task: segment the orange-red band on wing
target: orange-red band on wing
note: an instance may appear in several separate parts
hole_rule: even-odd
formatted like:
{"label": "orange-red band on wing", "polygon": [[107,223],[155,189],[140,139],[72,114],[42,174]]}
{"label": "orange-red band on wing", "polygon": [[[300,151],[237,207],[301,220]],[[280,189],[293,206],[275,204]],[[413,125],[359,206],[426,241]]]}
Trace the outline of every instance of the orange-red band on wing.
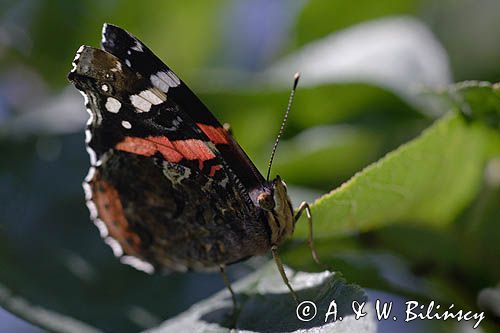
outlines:
{"label": "orange-red band on wing", "polygon": [[221,127],[216,127],[199,123],[197,123],[197,125],[214,144],[228,144],[229,142],[226,131]]}
{"label": "orange-red band on wing", "polygon": [[188,160],[200,160],[200,171],[203,167],[203,162],[215,158],[215,154],[209,149],[203,141],[195,139],[193,139],[170,141],[167,137],[161,136],[154,137],[150,136],[145,138],[131,137],[126,137],[114,147],[115,149],[140,155],[147,156],[151,156],[158,152],[161,153],[166,160],[173,163],[177,163],[184,158]]}
{"label": "orange-red band on wing", "polygon": [[187,140],[181,140],[173,141],[172,143],[176,150],[185,158],[189,160],[197,160],[204,161],[209,160],[215,157],[215,155],[206,145],[203,141],[194,139],[189,139]]}
{"label": "orange-red band on wing", "polygon": [[116,145],[115,149],[140,155],[145,156],[153,156],[156,152],[160,152],[165,158],[167,160],[174,163],[179,162],[183,158],[182,154],[175,150],[175,149],[171,142],[165,137],[150,137],[145,138],[131,137],[127,137]]}
{"label": "orange-red band on wing", "polygon": [[212,177],[214,176],[216,171],[220,170],[223,167],[220,165],[213,165],[213,167],[212,165],[209,173],[209,176]]}
{"label": "orange-red band on wing", "polygon": [[129,224],[125,216],[123,208],[117,190],[109,183],[97,177],[91,183],[93,195],[93,202],[95,203],[98,213],[99,218],[104,222],[109,232],[109,235],[117,241],[121,246],[126,254],[140,256],[141,250],[141,240],[139,236],[130,229]]}

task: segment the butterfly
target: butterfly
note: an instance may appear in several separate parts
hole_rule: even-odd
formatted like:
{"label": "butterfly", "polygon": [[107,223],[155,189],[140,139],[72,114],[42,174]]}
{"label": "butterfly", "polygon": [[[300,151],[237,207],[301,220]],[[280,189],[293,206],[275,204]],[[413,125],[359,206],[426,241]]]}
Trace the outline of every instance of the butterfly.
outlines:
{"label": "butterfly", "polygon": [[[90,116],[85,128],[85,142],[91,165],[83,184],[86,202],[91,218],[104,240],[122,262],[149,273],[156,271],[220,270],[235,302],[234,295],[224,270],[225,266],[271,251],[284,281],[297,302],[297,297],[288,280],[277,251],[278,246],[293,233],[295,224],[303,212],[307,214],[309,225],[309,244],[316,260],[312,239],[312,220],[309,205],[305,202],[294,212],[285,184],[278,176],[272,180],[265,179],[233,137],[229,129],[221,124],[183,81],[139,40],[124,30],[111,24],[103,24],[101,49],[81,45],[75,56],[68,78],[83,95],[86,108]],[[298,79],[296,75],[292,98]]]}

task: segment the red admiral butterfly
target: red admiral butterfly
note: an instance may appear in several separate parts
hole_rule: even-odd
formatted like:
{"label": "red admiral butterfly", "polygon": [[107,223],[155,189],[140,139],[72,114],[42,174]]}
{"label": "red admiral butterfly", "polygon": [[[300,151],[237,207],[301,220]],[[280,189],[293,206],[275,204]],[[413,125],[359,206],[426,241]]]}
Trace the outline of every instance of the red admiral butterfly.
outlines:
{"label": "red admiral butterfly", "polygon": [[[284,183],[279,176],[270,182],[263,177],[227,129],[223,127],[198,98],[173,72],[140,41],[121,28],[104,23],[102,34],[102,50],[83,45],[77,52],[68,77],[85,98],[85,105],[90,116],[85,133],[87,150],[90,156],[91,166],[83,185],[91,218],[106,242],[121,261],[149,273],[159,269],[167,269],[176,271],[220,269],[234,298],[224,270],[225,266],[271,250],[283,279],[297,301],[296,296],[288,281],[277,253],[277,246],[293,233],[295,223],[305,209],[309,223],[309,244],[312,250],[312,224],[309,206],[304,201],[295,215]],[[298,80],[297,75],[290,103]]]}

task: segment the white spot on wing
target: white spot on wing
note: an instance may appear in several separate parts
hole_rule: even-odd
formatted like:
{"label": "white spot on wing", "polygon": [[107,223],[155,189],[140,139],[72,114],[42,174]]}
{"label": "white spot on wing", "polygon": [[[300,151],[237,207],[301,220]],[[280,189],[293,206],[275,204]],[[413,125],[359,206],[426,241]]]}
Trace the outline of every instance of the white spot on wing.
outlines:
{"label": "white spot on wing", "polygon": [[90,115],[89,119],[87,121],[86,125],[88,126],[92,124],[94,117],[94,116],[91,109],[90,108],[86,108],[87,113]]}
{"label": "white spot on wing", "polygon": [[84,102],[86,106],[89,105],[89,100],[88,95],[84,92],[80,90],[79,91],[82,96],[83,96],[84,100]]}
{"label": "white spot on wing", "polygon": [[85,181],[82,185],[83,189],[84,189],[85,197],[86,201],[88,201],[92,199],[92,193],[90,185],[86,182]]}
{"label": "white spot on wing", "polygon": [[128,67],[131,67],[131,63],[129,59],[126,59],[125,62]]}
{"label": "white spot on wing", "polygon": [[88,143],[86,144],[90,143],[91,139],[92,139],[92,135],[90,130],[88,129],[86,129],[85,132],[85,143]]}
{"label": "white spot on wing", "polygon": [[160,104],[164,101],[153,92],[150,90],[145,90],[141,92],[140,91],[139,95],[150,102],[152,104],[156,105]]}
{"label": "white spot on wing", "polygon": [[124,128],[129,129],[131,129],[132,126],[130,122],[126,121],[122,121],[121,124]]}
{"label": "white spot on wing", "polygon": [[94,219],[93,222],[95,224],[99,231],[101,237],[104,238],[108,236],[109,232],[105,224],[102,220],[98,219]]}
{"label": "white spot on wing", "polygon": [[120,257],[120,261],[125,264],[127,264],[137,269],[145,272],[149,274],[155,273],[154,272],[154,268],[151,264],[136,257],[132,256],[125,256],[121,258]]}
{"label": "white spot on wing", "polygon": [[94,202],[90,200],[89,200],[85,202],[90,214],[90,218],[93,220],[97,218],[98,215],[96,206]]}
{"label": "white spot on wing", "polygon": [[175,88],[173,87],[177,87],[180,83],[180,79],[170,70],[166,71],[168,72],[162,71],[160,71],[155,74],[150,75],[150,79],[153,85],[164,92],[167,92],[170,87]]}
{"label": "white spot on wing", "polygon": [[138,112],[148,112],[153,104],[139,95],[133,95],[129,97],[131,102],[136,108]]}
{"label": "white spot on wing", "polygon": [[71,72],[74,72],[76,70],[78,61],[84,48],[83,44],[77,51],[77,52],[72,62],[72,66]]}
{"label": "white spot on wing", "polygon": [[101,87],[101,88],[104,92],[108,92],[109,88],[106,84],[103,84]]}
{"label": "white spot on wing", "polygon": [[123,250],[120,244],[114,239],[110,237],[108,237],[104,239],[104,242],[110,246],[113,252],[116,257],[121,257],[123,254]]}
{"label": "white spot on wing", "polygon": [[107,23],[104,23],[102,29],[102,37],[101,42],[104,44],[106,41],[106,36],[105,38],[107,27],[108,26]]}
{"label": "white spot on wing", "polygon": [[156,74],[152,74],[150,77],[150,78],[152,85],[164,92],[166,93],[170,87],[167,82],[164,81],[159,78]]}
{"label": "white spot on wing", "polygon": [[96,154],[94,150],[88,146],[87,145],[86,149],[90,157],[90,161],[91,165],[95,165],[97,159]]}
{"label": "white spot on wing", "polygon": [[167,75],[170,79],[171,81],[169,83],[171,87],[174,87],[179,85],[180,83],[180,79],[170,70],[168,70]]}
{"label": "white spot on wing", "polygon": [[135,42],[136,44],[132,47],[131,48],[131,49],[139,52],[143,52],[143,50],[142,46],[140,42],[136,40]]}
{"label": "white spot on wing", "polygon": [[88,172],[84,180],[86,182],[91,182],[94,177],[96,170],[96,168],[92,166],[93,167],[90,167]]}
{"label": "white spot on wing", "polygon": [[105,105],[106,109],[110,112],[114,113],[118,113],[121,107],[121,103],[116,99],[112,97],[108,97]]}

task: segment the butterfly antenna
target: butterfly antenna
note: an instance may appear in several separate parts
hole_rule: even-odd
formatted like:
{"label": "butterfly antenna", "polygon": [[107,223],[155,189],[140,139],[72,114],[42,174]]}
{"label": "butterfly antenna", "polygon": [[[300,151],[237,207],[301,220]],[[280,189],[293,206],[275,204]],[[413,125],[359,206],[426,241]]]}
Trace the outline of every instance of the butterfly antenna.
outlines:
{"label": "butterfly antenna", "polygon": [[279,142],[282,134],[283,134],[284,130],[291,107],[300,76],[300,73],[297,72],[294,76],[294,81],[293,85],[288,102],[288,104],[283,121],[280,128],[279,132],[273,147],[269,163],[268,168],[266,179],[266,181],[269,181],[270,171],[271,173],[271,168],[276,151]]}

